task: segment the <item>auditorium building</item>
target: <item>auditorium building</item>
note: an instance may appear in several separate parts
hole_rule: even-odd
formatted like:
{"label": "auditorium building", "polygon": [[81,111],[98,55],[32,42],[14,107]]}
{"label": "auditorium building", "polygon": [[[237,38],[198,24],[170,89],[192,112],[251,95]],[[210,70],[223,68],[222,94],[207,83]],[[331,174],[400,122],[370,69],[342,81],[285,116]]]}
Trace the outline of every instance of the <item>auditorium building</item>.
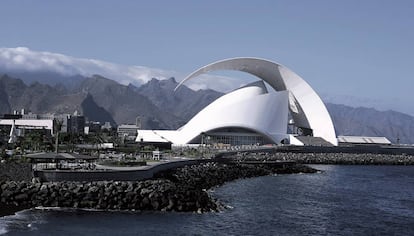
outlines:
{"label": "auditorium building", "polygon": [[294,72],[281,64],[267,60],[256,58],[233,58],[212,63],[195,71],[180,82],[176,89],[188,81],[195,79],[202,74],[216,71],[229,70],[245,72],[255,76],[258,80],[228,93],[217,99],[203,109],[182,127],[177,130],[138,130],[136,141],[146,143],[169,143],[178,145],[212,143],[226,145],[248,145],[285,144],[301,145],[312,140],[320,143],[336,146],[337,140],[332,120],[324,104],[318,95],[309,84]]}

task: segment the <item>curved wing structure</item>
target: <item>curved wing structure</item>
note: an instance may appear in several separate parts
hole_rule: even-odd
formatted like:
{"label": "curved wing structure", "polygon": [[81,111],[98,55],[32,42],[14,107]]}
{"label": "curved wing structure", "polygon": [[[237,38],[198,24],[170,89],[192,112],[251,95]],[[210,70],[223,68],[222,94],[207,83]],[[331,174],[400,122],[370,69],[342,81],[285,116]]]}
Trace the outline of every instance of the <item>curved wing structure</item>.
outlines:
{"label": "curved wing structure", "polygon": [[[275,62],[257,58],[233,58],[212,63],[197,70],[192,73],[182,81],[176,88],[177,89],[184,83],[202,74],[214,71],[223,70],[232,70],[245,72],[253,75],[268,83],[273,88],[277,91],[289,91],[289,108],[296,126],[312,130],[314,136],[323,138],[334,145],[338,145],[332,120],[324,104],[316,92],[312,89],[308,83],[295,73],[286,67]],[[281,117],[273,117],[274,121]]]}

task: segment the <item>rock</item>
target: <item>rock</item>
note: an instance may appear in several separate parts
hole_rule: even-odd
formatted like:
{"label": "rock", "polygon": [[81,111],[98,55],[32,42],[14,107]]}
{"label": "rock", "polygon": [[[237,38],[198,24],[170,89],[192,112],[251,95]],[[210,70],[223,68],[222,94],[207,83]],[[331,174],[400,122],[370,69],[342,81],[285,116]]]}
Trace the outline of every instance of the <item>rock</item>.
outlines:
{"label": "rock", "polygon": [[40,191],[41,192],[46,192],[47,193],[48,192],[48,188],[47,185],[43,184],[42,186],[41,184]]}
{"label": "rock", "polygon": [[155,210],[159,210],[160,209],[160,205],[158,201],[156,199],[152,199],[154,200],[151,200],[152,209]]}
{"label": "rock", "polygon": [[22,193],[17,195],[14,197],[15,200],[20,202],[24,201],[28,199],[28,195],[26,193]]}
{"label": "rock", "polygon": [[2,191],[5,190],[8,186],[7,182],[6,182],[2,184],[1,185],[1,189]]}
{"label": "rock", "polygon": [[13,191],[12,191],[8,189],[4,190],[1,194],[2,197],[6,199],[7,199],[14,195]]}
{"label": "rock", "polygon": [[173,200],[170,198],[168,201],[168,207],[167,205],[166,210],[170,211],[174,209],[174,205],[175,205]]}

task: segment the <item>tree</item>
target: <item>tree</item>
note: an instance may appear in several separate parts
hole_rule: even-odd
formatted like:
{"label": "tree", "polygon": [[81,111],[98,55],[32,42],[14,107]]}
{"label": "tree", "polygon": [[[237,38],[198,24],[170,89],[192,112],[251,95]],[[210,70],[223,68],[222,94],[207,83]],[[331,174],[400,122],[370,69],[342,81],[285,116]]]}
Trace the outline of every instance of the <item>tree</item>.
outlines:
{"label": "tree", "polygon": [[59,135],[62,125],[63,122],[61,120],[55,119],[54,119],[55,135],[55,152],[58,153],[59,139]]}

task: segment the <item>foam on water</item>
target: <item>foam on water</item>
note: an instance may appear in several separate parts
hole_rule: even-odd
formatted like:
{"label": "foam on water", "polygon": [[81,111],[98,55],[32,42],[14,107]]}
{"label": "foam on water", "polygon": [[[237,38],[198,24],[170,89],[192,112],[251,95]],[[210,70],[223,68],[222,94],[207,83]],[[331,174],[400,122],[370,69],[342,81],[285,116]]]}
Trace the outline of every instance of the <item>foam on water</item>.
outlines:
{"label": "foam on water", "polygon": [[0,235],[6,234],[8,232],[5,225],[2,224],[0,220]]}
{"label": "foam on water", "polygon": [[0,217],[0,235],[3,235],[9,233],[7,232],[24,231],[32,231],[37,230],[37,229],[36,225],[45,223],[45,221],[42,216],[38,214],[34,214],[34,210],[27,209],[29,210],[24,210],[17,212],[13,215],[3,216],[5,217]]}

